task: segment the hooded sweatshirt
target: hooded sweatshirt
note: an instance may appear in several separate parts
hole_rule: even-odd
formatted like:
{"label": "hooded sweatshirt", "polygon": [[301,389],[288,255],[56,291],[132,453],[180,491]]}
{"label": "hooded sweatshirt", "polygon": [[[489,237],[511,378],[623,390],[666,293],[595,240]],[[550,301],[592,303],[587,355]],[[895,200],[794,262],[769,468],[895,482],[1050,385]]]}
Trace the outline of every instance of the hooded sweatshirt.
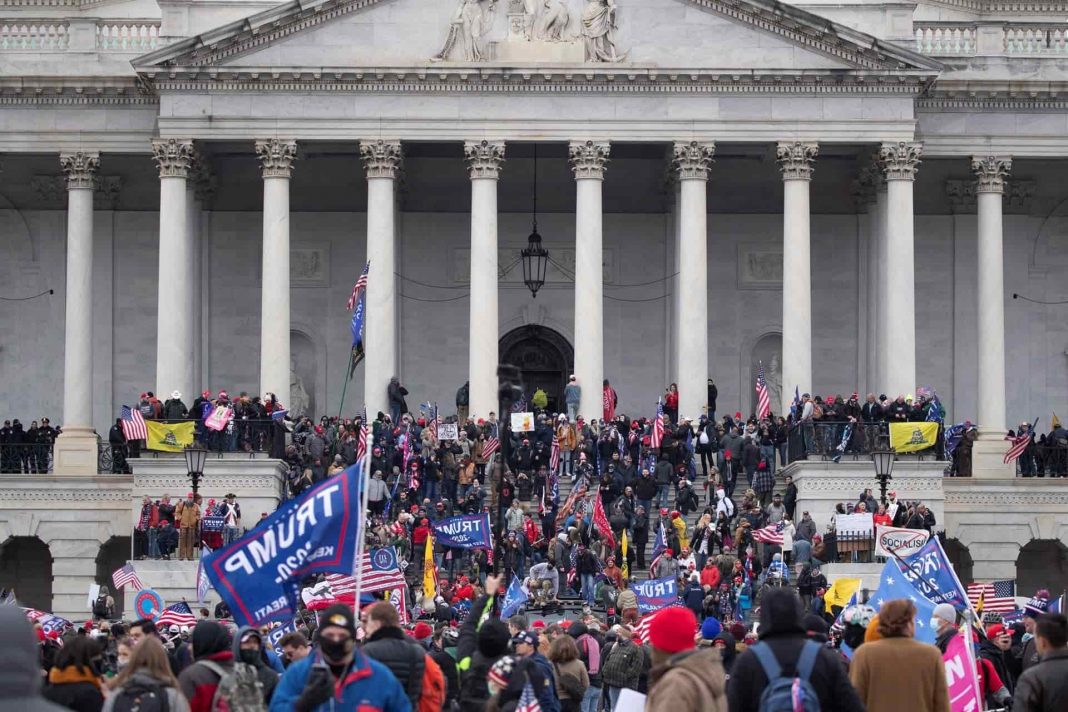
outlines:
{"label": "hooded sweatshirt", "polygon": [[201,621],[195,627],[192,634],[193,654],[196,662],[181,672],[178,679],[180,690],[189,702],[192,712],[210,712],[211,704],[221,677],[202,662],[209,661],[228,671],[233,669],[234,660],[229,633],[219,624],[213,621]]}
{"label": "hooded sweatshirt", "polygon": [[40,652],[32,628],[21,609],[16,606],[0,606],[0,638],[4,643],[0,648],[0,712],[63,712],[64,708],[47,701],[41,695],[41,683]]}
{"label": "hooded sweatshirt", "polygon": [[[244,662],[255,667],[259,679],[263,687],[265,703],[269,704],[279,679],[279,674],[269,667],[264,648],[265,642],[262,635],[254,628],[250,626],[244,626],[239,629],[232,642],[232,654],[235,662]],[[251,660],[246,660],[242,653],[247,651],[241,651],[241,641],[246,632],[255,632],[260,641],[261,648],[257,656],[248,656]]]}

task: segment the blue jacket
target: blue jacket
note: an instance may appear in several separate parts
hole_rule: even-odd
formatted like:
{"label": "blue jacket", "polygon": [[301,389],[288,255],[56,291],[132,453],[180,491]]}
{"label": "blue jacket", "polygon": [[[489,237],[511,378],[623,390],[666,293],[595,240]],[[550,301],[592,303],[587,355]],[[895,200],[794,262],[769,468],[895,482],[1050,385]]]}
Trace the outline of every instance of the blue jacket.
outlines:
{"label": "blue jacket", "polygon": [[530,660],[537,664],[541,670],[545,679],[545,683],[542,687],[538,702],[541,708],[542,712],[560,712],[559,699],[555,687],[555,681],[553,667],[551,663],[539,652],[535,652],[530,656]]}
{"label": "blue jacket", "polygon": [[[357,649],[351,668],[335,695],[335,699],[322,704],[315,708],[315,712],[405,712],[412,712],[411,704],[404,690],[388,668],[373,660]],[[281,678],[271,700],[270,712],[291,712],[303,691],[313,665],[321,659],[321,653],[317,651],[302,660],[292,664]]]}

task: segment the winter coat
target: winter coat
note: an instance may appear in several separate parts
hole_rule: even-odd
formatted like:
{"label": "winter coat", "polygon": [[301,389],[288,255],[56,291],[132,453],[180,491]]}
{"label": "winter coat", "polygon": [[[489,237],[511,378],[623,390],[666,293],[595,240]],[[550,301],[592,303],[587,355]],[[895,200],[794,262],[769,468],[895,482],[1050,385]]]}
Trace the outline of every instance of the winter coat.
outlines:
{"label": "winter coat", "polygon": [[855,652],[850,668],[850,678],[860,698],[869,712],[896,712],[900,710],[914,710],[918,712],[950,712],[943,656],[936,647],[922,643],[912,638],[896,637],[866,643]]}
{"label": "winter coat", "polygon": [[645,653],[641,647],[628,640],[619,640],[608,653],[601,670],[601,676],[604,684],[612,687],[637,690],[639,680],[644,664]]}
{"label": "winter coat", "polygon": [[175,516],[179,524],[179,528],[192,528],[196,527],[200,520],[201,516],[200,507],[195,502],[188,506],[184,500],[178,503],[175,510]]}
{"label": "winter coat", "polygon": [[1068,709],[1068,648],[1046,653],[1040,661],[1023,672],[1015,686],[1013,712],[1042,712]]}
{"label": "winter coat", "polygon": [[[176,688],[168,686],[168,684],[148,674],[147,669],[143,669],[132,676],[126,684],[139,683],[147,686],[156,685],[160,686],[167,698],[170,712],[189,712],[190,708],[187,700]],[[119,687],[111,692],[104,704],[102,712],[112,712],[116,700],[123,687]]]}
{"label": "winter coat", "polygon": [[91,670],[80,670],[73,665],[62,669],[54,667],[49,671],[48,683],[44,690],[44,697],[50,701],[77,712],[101,712],[104,702],[100,682]]}
{"label": "winter coat", "polygon": [[4,643],[0,648],[0,712],[63,712],[63,707],[48,701],[41,694],[41,650],[23,611],[17,606],[0,606],[0,638]]}
{"label": "winter coat", "polygon": [[[349,672],[340,682],[340,687],[335,690],[335,698],[313,708],[313,712],[331,712],[343,710],[377,710],[381,712],[412,712],[412,706],[401,685],[386,666],[371,659],[358,649]],[[321,654],[317,652],[291,665],[282,677],[270,705],[271,712],[292,712],[296,707],[296,702],[300,697],[314,665],[321,662]]]}
{"label": "winter coat", "polygon": [[645,705],[646,712],[676,712],[680,710],[702,710],[706,712],[727,712],[726,682],[720,650],[715,648],[704,648],[679,653],[652,670],[649,675],[650,690]]}
{"label": "winter coat", "polygon": [[399,627],[385,625],[369,637],[362,647],[363,652],[369,657],[386,666],[404,688],[413,709],[417,709],[422,691],[423,677],[426,665],[426,650],[403,633]]}

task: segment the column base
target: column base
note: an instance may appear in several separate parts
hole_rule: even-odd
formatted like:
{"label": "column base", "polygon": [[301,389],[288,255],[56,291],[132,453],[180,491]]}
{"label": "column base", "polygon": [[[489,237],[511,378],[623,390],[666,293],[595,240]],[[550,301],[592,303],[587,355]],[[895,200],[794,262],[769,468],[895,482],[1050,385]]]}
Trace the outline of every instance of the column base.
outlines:
{"label": "column base", "polygon": [[53,474],[60,475],[96,475],[98,468],[98,443],[97,436],[91,428],[83,427],[69,427],[64,430],[55,441],[53,449]]}
{"label": "column base", "polygon": [[1003,463],[1005,453],[1010,447],[1009,441],[1004,440],[1004,434],[1000,432],[981,431],[978,438],[974,443],[972,451],[973,467],[973,477],[985,479],[1002,479],[1015,477],[1015,463]]}

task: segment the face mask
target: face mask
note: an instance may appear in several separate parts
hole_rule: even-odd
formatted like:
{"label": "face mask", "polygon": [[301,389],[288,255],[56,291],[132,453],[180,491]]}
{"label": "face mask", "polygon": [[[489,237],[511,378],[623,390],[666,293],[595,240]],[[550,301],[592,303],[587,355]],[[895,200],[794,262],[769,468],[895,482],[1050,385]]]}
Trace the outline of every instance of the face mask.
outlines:
{"label": "face mask", "polygon": [[120,670],[124,669],[129,663],[129,658],[118,658],[116,662],[117,669]]}
{"label": "face mask", "polygon": [[935,617],[930,620],[929,624],[932,630],[938,631],[942,622],[944,622],[939,618]]}
{"label": "face mask", "polygon": [[351,638],[341,642],[331,640],[323,637],[320,641],[320,647],[325,657],[334,661],[340,661],[352,651],[354,642]]}
{"label": "face mask", "polygon": [[242,649],[240,652],[241,661],[247,664],[255,666],[258,662],[260,658],[260,650],[248,650]]}

